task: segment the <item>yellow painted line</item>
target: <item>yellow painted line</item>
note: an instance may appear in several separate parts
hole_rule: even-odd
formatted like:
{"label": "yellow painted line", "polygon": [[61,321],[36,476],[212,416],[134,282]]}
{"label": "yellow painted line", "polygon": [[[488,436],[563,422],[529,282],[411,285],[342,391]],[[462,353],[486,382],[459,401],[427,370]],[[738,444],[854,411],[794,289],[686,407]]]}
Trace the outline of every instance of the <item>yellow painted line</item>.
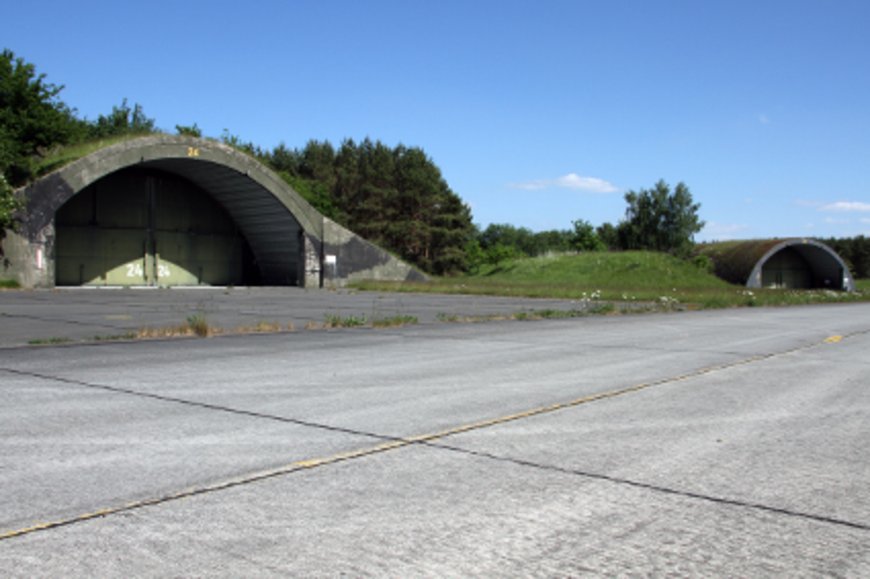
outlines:
{"label": "yellow painted line", "polygon": [[829,344],[838,343],[842,341],[843,337],[844,336],[838,335],[834,335],[825,339],[824,342]]}
{"label": "yellow painted line", "polygon": [[[324,457],[300,460],[272,469],[252,473],[210,485],[189,488],[172,494],[132,502],[50,522],[43,522],[19,529],[0,533],[0,541],[36,532],[73,524],[123,512],[226,489],[266,479],[364,457],[421,443],[431,442],[461,433],[482,429],[575,407],[592,402],[621,396],[657,386],[675,383],[805,349],[813,346],[804,346],[785,351],[754,356],[728,363],[710,366],[680,375],[585,396],[564,402],[542,406],[494,418],[478,421],[431,433],[392,440],[370,447],[338,453]],[[834,343],[842,340],[844,336],[831,336],[823,342]]]}
{"label": "yellow painted line", "polygon": [[339,453],[326,457],[301,460],[276,468],[257,472],[205,486],[189,488],[172,494],[135,501],[114,507],[109,507],[60,520],[39,523],[23,528],[0,533],[0,541],[40,531],[78,523],[110,515],[190,497],[226,489],[266,479],[376,454],[412,444],[406,440],[395,440],[371,447]]}

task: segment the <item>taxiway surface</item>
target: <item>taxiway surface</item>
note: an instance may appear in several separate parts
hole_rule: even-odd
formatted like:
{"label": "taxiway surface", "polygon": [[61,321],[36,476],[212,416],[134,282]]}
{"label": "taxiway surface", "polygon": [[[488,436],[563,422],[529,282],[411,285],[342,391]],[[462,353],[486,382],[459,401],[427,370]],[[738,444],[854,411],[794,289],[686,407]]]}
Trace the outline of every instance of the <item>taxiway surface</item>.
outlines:
{"label": "taxiway surface", "polygon": [[0,573],[4,576],[436,576],[712,575],[723,576],[812,575],[868,576],[870,568],[870,392],[866,383],[870,364],[870,305],[840,305],[586,318],[575,320],[415,326],[385,330],[364,329],[0,350]]}

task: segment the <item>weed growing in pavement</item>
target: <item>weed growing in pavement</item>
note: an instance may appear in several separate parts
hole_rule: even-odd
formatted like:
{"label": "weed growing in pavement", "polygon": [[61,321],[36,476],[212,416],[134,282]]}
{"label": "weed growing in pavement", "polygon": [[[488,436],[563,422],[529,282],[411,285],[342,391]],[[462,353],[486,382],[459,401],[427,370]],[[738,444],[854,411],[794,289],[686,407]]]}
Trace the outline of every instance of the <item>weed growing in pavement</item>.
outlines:
{"label": "weed growing in pavement", "polygon": [[497,314],[473,315],[443,314],[439,313],[436,317],[437,320],[441,322],[456,323],[475,323],[495,321],[503,321],[513,319],[513,314]]}
{"label": "weed growing in pavement", "polygon": [[607,315],[617,313],[617,309],[614,303],[607,302],[596,304],[586,309],[585,312],[588,315]]}
{"label": "weed growing in pavement", "polygon": [[33,339],[28,341],[28,345],[34,345],[38,346],[45,345],[55,345],[69,343],[73,340],[69,338],[59,337],[50,337],[48,338]]}
{"label": "weed growing in pavement", "polygon": [[361,327],[366,325],[367,321],[365,315],[357,316],[351,315],[343,318],[339,315],[333,314],[326,314],[325,317],[324,328],[344,328]]}
{"label": "weed growing in pavement", "polygon": [[135,339],[139,336],[134,332],[126,332],[128,333],[109,335],[96,335],[91,339],[96,342],[116,341],[131,340]]}
{"label": "weed growing in pavement", "polygon": [[[274,322],[260,321],[251,326],[239,326],[234,333],[242,334],[257,333],[274,333],[282,331],[283,329],[280,323]],[[292,331],[292,324],[290,324],[290,331]]]}
{"label": "weed growing in pavement", "polygon": [[212,334],[212,330],[208,323],[205,314],[201,313],[196,313],[188,316],[186,320],[187,327],[191,333],[199,337],[206,337]]}
{"label": "weed growing in pavement", "polygon": [[189,336],[208,337],[223,333],[220,328],[210,326],[205,315],[201,312],[187,316],[183,324],[177,326],[159,327],[148,327],[140,328],[136,333],[136,338],[164,338]]}
{"label": "weed growing in pavement", "polygon": [[409,315],[400,315],[398,314],[394,316],[386,318],[373,319],[371,323],[373,328],[401,327],[401,326],[417,324],[419,319],[415,316]]}
{"label": "weed growing in pavement", "polygon": [[456,322],[460,321],[458,314],[449,314],[442,312],[436,313],[436,320],[440,322]]}

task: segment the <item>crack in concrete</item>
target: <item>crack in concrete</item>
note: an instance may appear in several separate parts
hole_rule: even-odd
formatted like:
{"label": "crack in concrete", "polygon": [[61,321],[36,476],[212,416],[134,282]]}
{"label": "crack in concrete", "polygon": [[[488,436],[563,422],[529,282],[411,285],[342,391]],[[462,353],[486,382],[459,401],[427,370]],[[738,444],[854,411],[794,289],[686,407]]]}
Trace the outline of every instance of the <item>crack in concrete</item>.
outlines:
{"label": "crack in concrete", "polygon": [[775,514],[783,515],[865,531],[870,531],[870,524],[851,521],[753,502],[711,495],[668,487],[621,477],[546,464],[449,445],[428,442],[423,444],[430,447],[459,453],[486,459],[544,471],[554,472],[627,486],[664,494],[672,495],[725,505],[757,510]]}

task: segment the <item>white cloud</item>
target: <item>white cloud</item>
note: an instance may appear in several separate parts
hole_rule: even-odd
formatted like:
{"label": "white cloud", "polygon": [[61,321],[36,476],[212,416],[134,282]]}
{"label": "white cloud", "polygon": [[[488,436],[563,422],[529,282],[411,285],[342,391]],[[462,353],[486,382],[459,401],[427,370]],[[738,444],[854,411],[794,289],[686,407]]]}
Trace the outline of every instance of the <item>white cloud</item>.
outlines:
{"label": "white cloud", "polygon": [[860,202],[840,201],[828,204],[819,207],[821,211],[841,212],[870,212],[870,203]]}
{"label": "white cloud", "polygon": [[576,173],[571,173],[554,179],[549,179],[535,180],[522,183],[516,183],[509,185],[513,188],[527,190],[538,190],[552,188],[560,188],[595,193],[613,193],[620,190],[608,181],[594,177],[581,176]]}

